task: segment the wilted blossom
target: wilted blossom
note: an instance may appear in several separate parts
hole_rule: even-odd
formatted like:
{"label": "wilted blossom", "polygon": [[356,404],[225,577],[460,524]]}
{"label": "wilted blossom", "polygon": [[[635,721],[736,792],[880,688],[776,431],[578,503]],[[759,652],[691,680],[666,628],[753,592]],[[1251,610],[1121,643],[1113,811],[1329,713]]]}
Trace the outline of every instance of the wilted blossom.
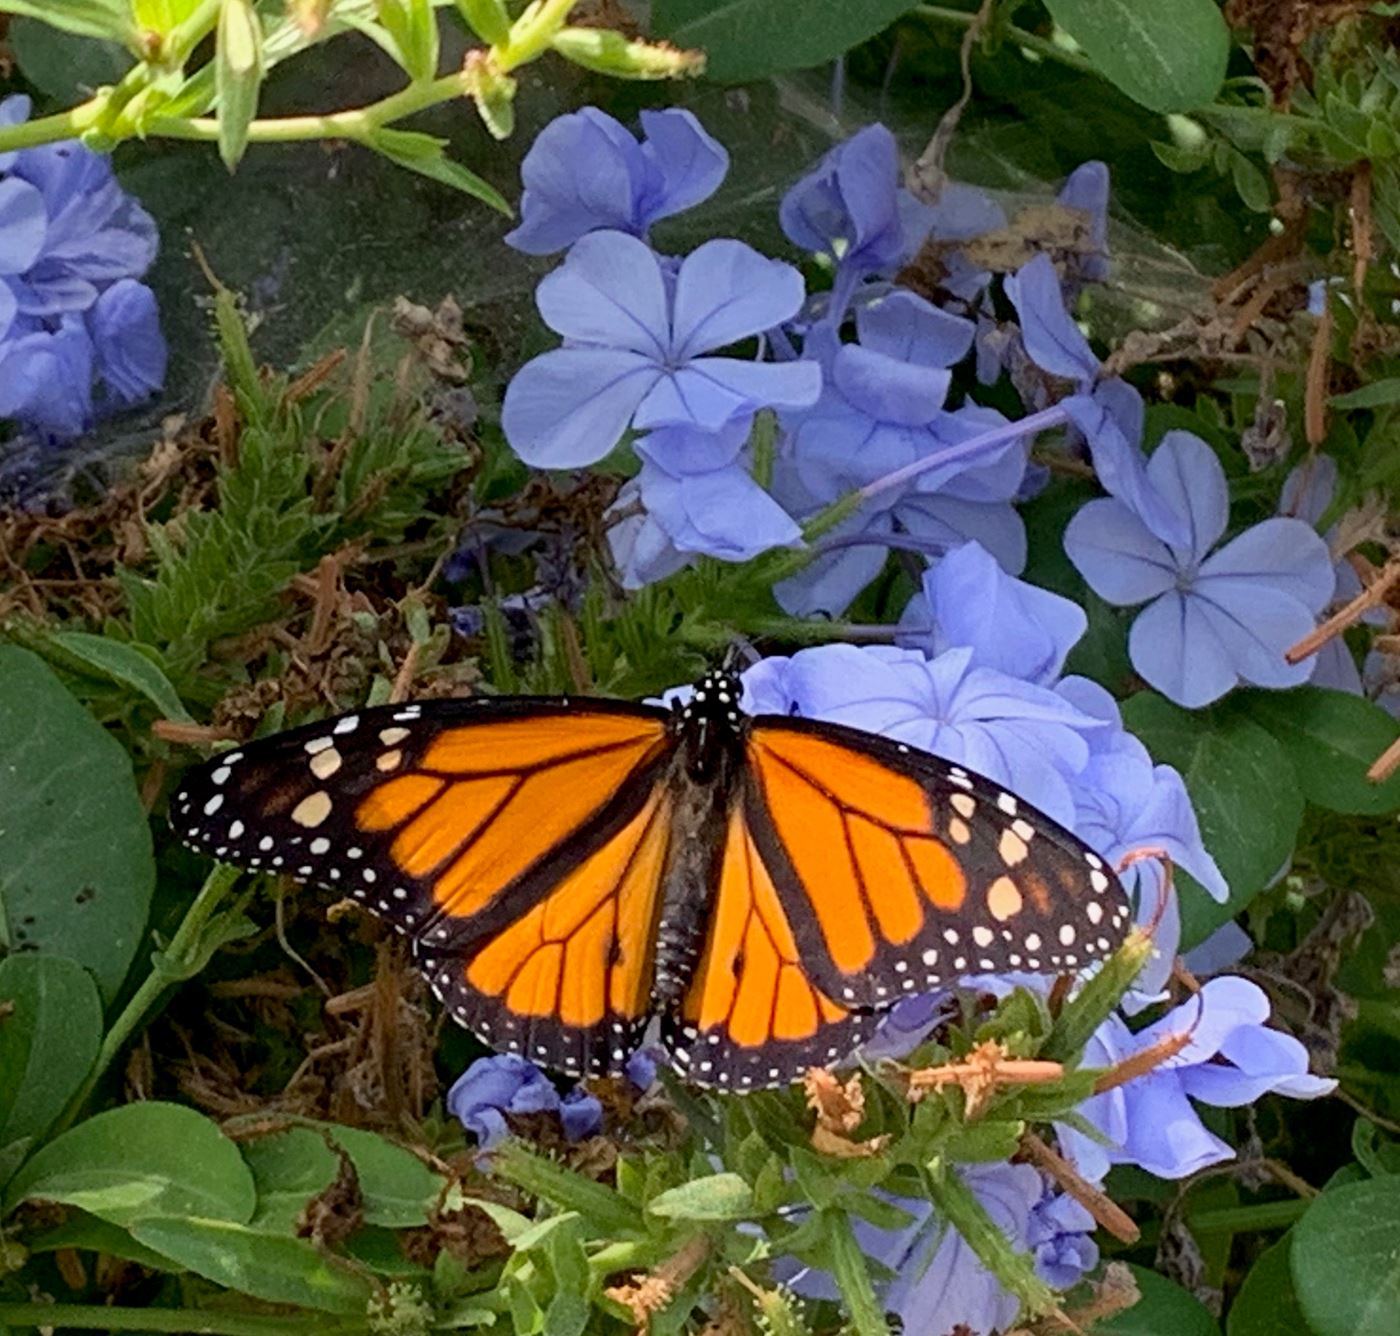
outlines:
{"label": "wilted blossom", "polygon": [[567,340],[565,346],[532,359],[513,377],[504,399],[502,424],[510,444],[527,463],[546,468],[578,467],[599,461],[617,445],[626,429],[688,425],[713,433],[734,417],[764,407],[797,408],[813,404],[820,390],[821,370],[810,362],[776,364],[708,354],[761,332],[793,315],[803,300],[803,279],[790,265],[767,259],[741,242],[721,239],[706,243],[683,260],[673,275],[643,242],[623,232],[591,232],[573,246],[563,265],[541,281],[535,300],[546,323]]}
{"label": "wilted blossom", "polygon": [[[62,439],[79,435],[101,414],[148,398],[164,381],[167,355],[153,293],[138,281],[155,257],[157,241],[154,221],[118,185],[108,160],[71,141],[10,152],[0,164],[0,416],[44,437]],[[28,116],[28,99],[13,96],[0,103],[0,124],[17,124]]]}
{"label": "wilted blossom", "polygon": [[1057,1128],[1061,1145],[1083,1176],[1098,1182],[1113,1164],[1133,1164],[1161,1178],[1178,1179],[1234,1157],[1234,1150],[1204,1126],[1191,1104],[1192,1100],[1219,1107],[1240,1107],[1272,1092],[1306,1100],[1330,1093],[1337,1082],[1308,1074],[1308,1052],[1296,1038],[1268,1027],[1269,1000],[1257,985],[1232,975],[1207,980],[1198,994],[1137,1034],[1115,1015],[1102,1026],[1083,1055],[1084,1067],[1112,1067],[1172,1036],[1190,1035],[1185,1047],[1146,1074],[1088,1099],[1078,1110],[1108,1141],[1107,1147],[1066,1125]]}
{"label": "wilted blossom", "polygon": [[513,1053],[478,1058],[447,1092],[446,1107],[477,1140],[480,1148],[490,1149],[510,1134],[506,1115],[559,1114],[565,1134],[573,1141],[595,1134],[601,1125],[601,1104],[584,1090],[571,1091],[561,1099],[553,1083],[538,1067]]}
{"label": "wilted blossom", "polygon": [[1176,430],[1165,435],[1148,464],[1148,480],[1190,524],[1190,541],[1180,546],[1163,542],[1132,509],[1116,498],[1090,501],[1073,517],[1065,536],[1065,551],[1093,590],[1112,604],[1127,605],[1149,602],[1130,629],[1129,654],[1135,669],[1152,685],[1176,703],[1193,708],[1212,703],[1240,681],[1278,689],[1306,682],[1314,667],[1310,662],[1290,666],[1283,652],[1314,628],[1316,615],[1332,596],[1335,578],[1327,547],[1310,526],[1294,518],[1272,518],[1252,527],[1215,551],[1228,523],[1229,496],[1223,469],[1211,448],[1190,433]]}
{"label": "wilted blossom", "polygon": [[1098,1264],[1099,1250],[1093,1238],[1096,1222],[1087,1208],[1073,1198],[1047,1184],[1040,1199],[1030,1213],[1027,1230],[1027,1243],[1034,1256],[1037,1274],[1052,1288],[1063,1291],[1072,1288]]}
{"label": "wilted blossom", "polygon": [[522,162],[521,224],[505,237],[506,243],[527,254],[544,255],[565,249],[587,233],[599,230],[620,230],[645,240],[652,223],[692,207],[712,195],[722,182],[730,163],[726,150],[705,131],[691,112],[680,109],[641,112],[643,135],[641,142],[616,120],[593,106],[555,118],[539,134]]}

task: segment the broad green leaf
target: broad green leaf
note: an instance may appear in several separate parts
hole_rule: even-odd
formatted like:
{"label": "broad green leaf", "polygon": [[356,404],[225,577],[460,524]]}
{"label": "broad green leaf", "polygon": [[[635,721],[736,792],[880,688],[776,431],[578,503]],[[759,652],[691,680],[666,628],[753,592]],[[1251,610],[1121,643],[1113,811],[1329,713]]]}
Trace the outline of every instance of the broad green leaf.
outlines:
{"label": "broad green leaf", "polygon": [[1144,1267],[1133,1265],[1131,1269],[1142,1296],[1134,1306],[1094,1326],[1095,1336],[1220,1336],[1220,1328],[1209,1310],[1185,1289]]}
{"label": "broad green leaf", "polygon": [[184,1269],[180,1264],[135,1241],[127,1230],[79,1210],[69,1208],[62,1223],[37,1235],[25,1237],[25,1245],[32,1253],[49,1252],[67,1248],[80,1249],[124,1259],[157,1271],[176,1272]]}
{"label": "broad green leaf", "polygon": [[236,1146],[209,1119],[185,1106],[152,1101],[116,1107],[78,1124],[38,1151],[20,1170],[5,1193],[6,1213],[23,1200],[57,1201],[76,1206],[114,1224],[125,1226],[146,1218],[194,1215],[243,1222],[251,1217],[257,1201],[253,1179]]}
{"label": "broad green leaf", "polygon": [[1173,0],[1169,5],[1157,0],[1044,0],[1055,21],[1078,43],[1098,71],[1130,98],[1153,111],[1164,113],[1187,111],[1212,103],[1223,82],[1230,48],[1230,35],[1216,0]]}
{"label": "broad green leaf", "polygon": [[1183,776],[1200,824],[1203,843],[1215,859],[1230,890],[1227,902],[1219,905],[1179,867],[1174,874],[1181,897],[1183,951],[1191,948],[1236,914],[1279,872],[1292,851],[1305,805],[1294,768],[1283,745],[1242,712],[1227,707],[1189,712],[1148,691],[1130,698],[1123,707],[1124,723],[1142,740],[1156,761],[1174,766]]}
{"label": "broad green leaf", "polygon": [[250,125],[256,114],[261,85],[265,74],[261,23],[251,0],[223,0],[219,16],[215,64],[218,110],[218,139],[220,156],[231,171],[242,158],[247,146]]}
{"label": "broad green leaf", "polygon": [[444,1187],[444,1180],[409,1151],[377,1134],[336,1124],[321,1124],[333,1142],[346,1152],[353,1163],[362,1193],[364,1218],[368,1224],[399,1228],[426,1224],[430,1207],[435,1205]]}
{"label": "broad green leaf", "polygon": [[38,19],[52,26],[80,36],[110,39],[125,43],[132,34],[128,0],[0,0],[0,12]]}
{"label": "broad green leaf", "polygon": [[84,669],[137,691],[153,704],[168,719],[183,722],[193,722],[174,687],[159,666],[147,655],[133,645],[90,633],[62,630],[47,633],[40,647],[51,645],[80,663]]}
{"label": "broad green leaf", "polygon": [[737,1220],[746,1218],[753,1210],[753,1195],[749,1186],[741,1176],[735,1173],[721,1173],[691,1181],[659,1194],[646,1206],[650,1213],[664,1218],[690,1221]]}
{"label": "broad green leaf", "polygon": [[[39,92],[56,104],[71,105],[81,100],[91,89],[117,83],[133,64],[133,56],[117,42],[78,36],[33,19],[24,18],[12,20],[8,33],[8,42],[23,78]],[[0,9],[4,9],[4,0],[0,0]]]}
{"label": "broad green leaf", "polygon": [[35,949],[68,957],[92,971],[104,1001],[111,1002],[123,982],[145,925],[156,874],[148,821],[138,797],[128,753],[73,698],[39,657],[15,646],[0,646],[0,833],[0,944],[13,949]]}
{"label": "broad green leaf", "polygon": [[1315,1336],[1395,1336],[1400,1305],[1400,1175],[1391,1175],[1329,1189],[1313,1200],[1291,1232],[1290,1265],[1299,1306]]}
{"label": "broad green leaf", "polygon": [[376,1288],[365,1274],[306,1240],[264,1233],[227,1220],[195,1218],[146,1218],[133,1226],[130,1232],[137,1241],[174,1260],[207,1279],[241,1293],[274,1303],[289,1303],[330,1313],[363,1314]]}
{"label": "broad green leaf", "polygon": [[1380,407],[1400,403],[1400,377],[1392,377],[1378,380],[1362,386],[1355,390],[1330,397],[1329,403],[1332,407],[1344,410]]}
{"label": "broad green leaf", "polygon": [[0,1147],[27,1136],[39,1141],[83,1083],[97,1055],[102,1034],[102,1010],[95,983],[85,969],[65,957],[23,952],[0,960],[0,1094]]}
{"label": "broad green leaf", "polygon": [[1381,707],[1361,697],[1331,689],[1305,686],[1286,692],[1257,691],[1238,697],[1238,705],[1270,732],[1292,758],[1304,797],[1315,805],[1344,814],[1381,815],[1400,809],[1400,774],[1378,784],[1366,778],[1367,769],[1400,735],[1400,727]]}
{"label": "broad green leaf", "polygon": [[242,1154],[252,1173],[257,1193],[257,1208],[249,1224],[262,1232],[293,1232],[307,1204],[334,1181],[340,1166],[338,1158],[321,1133],[308,1127],[295,1126],[243,1143]]}
{"label": "broad green leaf", "polygon": [[1294,1292],[1290,1266],[1291,1234],[1287,1234],[1258,1257],[1247,1274],[1230,1308],[1226,1324],[1226,1336],[1308,1336],[1310,1332]]}
{"label": "broad green leaf", "polygon": [[797,9],[787,0],[655,0],[652,6],[652,32],[682,48],[700,48],[707,54],[706,76],[721,82],[741,82],[764,78],[775,73],[822,64],[871,37],[916,6],[908,0],[808,0]]}

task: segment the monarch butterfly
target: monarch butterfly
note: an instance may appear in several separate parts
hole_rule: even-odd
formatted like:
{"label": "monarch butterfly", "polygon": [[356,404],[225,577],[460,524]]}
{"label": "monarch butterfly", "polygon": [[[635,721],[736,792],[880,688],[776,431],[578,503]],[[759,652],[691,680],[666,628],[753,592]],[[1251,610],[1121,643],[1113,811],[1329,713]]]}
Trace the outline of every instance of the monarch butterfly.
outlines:
{"label": "monarch butterfly", "polygon": [[850,1055],[898,998],[977,971],[1071,971],[1109,953],[1125,936],[1130,908],[1120,882],[1100,857],[1060,826],[984,777],[901,743],[833,723],[741,712],[739,676],[719,669],[699,680],[689,701],[673,706],[527,697],[443,700],[378,707],[294,729],[221,755],[193,771],[173,798],[170,818],[183,840],[217,858],[348,893],[409,937],[417,962],[451,1015],[488,1044],[578,1076],[620,1070],[655,1012],[678,1071],[695,1084],[735,1091],[779,1085]]}

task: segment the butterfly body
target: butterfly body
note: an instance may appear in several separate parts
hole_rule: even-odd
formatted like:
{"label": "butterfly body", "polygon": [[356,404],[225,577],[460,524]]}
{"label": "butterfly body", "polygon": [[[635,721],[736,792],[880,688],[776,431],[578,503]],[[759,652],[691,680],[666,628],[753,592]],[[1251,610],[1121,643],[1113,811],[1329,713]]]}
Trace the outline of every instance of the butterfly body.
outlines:
{"label": "butterfly body", "polygon": [[742,1090],[787,1083],[808,1067],[844,1060],[896,1000],[975,972],[1077,970],[1121,942],[1130,915],[1122,888],[1094,851],[993,782],[906,745],[838,725],[742,712],[738,676],[715,671],[670,710],[642,704],[519,697],[383,706],[276,735],[218,757],[191,773],[171,803],[171,820],[185,841],[223,860],[321,885],[355,898],[408,936],[417,962],[451,1015],[491,1045],[576,1074],[619,1070],[656,1014],[678,1070],[699,1085]]}

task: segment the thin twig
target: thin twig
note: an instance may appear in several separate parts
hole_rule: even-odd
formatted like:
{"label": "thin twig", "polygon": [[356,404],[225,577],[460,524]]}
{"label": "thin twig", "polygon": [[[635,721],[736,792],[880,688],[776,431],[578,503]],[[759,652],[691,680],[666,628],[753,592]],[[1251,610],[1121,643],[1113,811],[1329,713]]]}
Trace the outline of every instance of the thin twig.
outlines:
{"label": "thin twig", "polygon": [[1022,1134],[1020,1146],[1027,1159],[1054,1180],[1064,1191],[1088,1210],[1099,1225],[1122,1242],[1132,1244],[1138,1241],[1141,1231],[1137,1225],[1107,1194],[1084,1179],[1075,1169],[1073,1165],[1031,1131]]}
{"label": "thin twig", "polygon": [[1325,644],[1357,621],[1365,612],[1384,603],[1391,590],[1400,580],[1400,558],[1387,563],[1364,590],[1310,633],[1286,651],[1284,657],[1289,664],[1294,665],[1320,650]]}

